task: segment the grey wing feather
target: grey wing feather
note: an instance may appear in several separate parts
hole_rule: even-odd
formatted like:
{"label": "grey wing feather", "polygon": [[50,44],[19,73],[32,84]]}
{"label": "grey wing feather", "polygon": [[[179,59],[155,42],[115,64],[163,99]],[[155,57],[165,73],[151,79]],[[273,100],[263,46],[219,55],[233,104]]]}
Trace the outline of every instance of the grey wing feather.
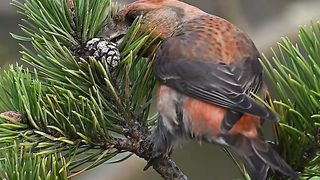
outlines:
{"label": "grey wing feather", "polygon": [[[163,83],[175,89],[180,92],[195,98],[201,99],[208,102],[242,113],[247,113],[261,117],[265,119],[277,119],[272,112],[256,102],[246,93],[252,86],[248,85],[248,79],[243,83],[236,79],[236,73],[240,73],[241,69],[236,67],[236,65],[210,62],[206,61],[184,60],[169,60],[157,59],[155,63],[154,70],[156,77]],[[254,84],[262,75],[258,74],[251,77]],[[256,87],[260,87],[257,84]]]}

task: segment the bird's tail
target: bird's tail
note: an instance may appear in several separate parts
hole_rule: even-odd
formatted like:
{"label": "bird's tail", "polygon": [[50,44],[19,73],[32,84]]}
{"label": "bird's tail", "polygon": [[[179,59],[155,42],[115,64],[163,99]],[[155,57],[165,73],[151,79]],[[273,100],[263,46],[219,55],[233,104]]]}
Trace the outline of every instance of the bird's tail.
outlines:
{"label": "bird's tail", "polygon": [[280,156],[271,146],[271,145],[264,141],[260,139],[250,139],[244,136],[240,135],[239,136],[231,137],[227,138],[230,149],[235,153],[244,164],[247,172],[252,180],[262,180],[266,179],[267,174],[269,167],[282,173],[294,179],[298,179],[296,173]]}

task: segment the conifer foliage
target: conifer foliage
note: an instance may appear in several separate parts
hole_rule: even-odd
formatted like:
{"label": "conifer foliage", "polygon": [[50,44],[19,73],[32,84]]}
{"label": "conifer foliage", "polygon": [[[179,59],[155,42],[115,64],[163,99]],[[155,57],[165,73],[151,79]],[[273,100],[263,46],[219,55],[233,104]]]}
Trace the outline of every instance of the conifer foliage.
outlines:
{"label": "conifer foliage", "polygon": [[[112,143],[116,140],[126,138],[126,133],[131,127],[143,125],[147,128],[154,120],[148,118],[153,88],[155,81],[151,73],[150,62],[138,54],[152,40],[148,34],[138,34],[139,20],[137,19],[123,42],[119,44],[121,62],[111,73],[107,58],[96,60],[93,55],[83,58],[78,54],[85,48],[87,42],[92,38],[97,37],[105,22],[109,20],[118,8],[112,9],[110,0],[76,0],[72,1],[62,0],[34,0],[18,1],[14,0],[12,4],[18,8],[19,13],[23,15],[21,27],[24,35],[11,35],[16,39],[21,41],[23,50],[21,50],[23,65],[13,65],[7,70],[3,71],[0,77],[0,112],[7,112],[0,115],[0,134],[1,154],[10,154],[0,162],[0,170],[5,172],[2,178],[15,179],[23,178],[26,173],[29,177],[35,177],[53,179],[65,179],[104,163],[109,163],[122,160],[114,159],[117,155],[126,152],[115,148]],[[29,171],[34,168],[39,170],[29,176]],[[25,162],[29,157],[34,157],[32,162]],[[17,167],[16,162],[27,163]],[[26,47],[25,44],[32,44],[32,48]],[[15,174],[9,168],[15,168]]]}
{"label": "conifer foliage", "polygon": [[[149,44],[158,41],[149,33],[139,34],[140,18],[136,19],[128,33],[121,42],[114,42],[106,37],[100,37],[99,32],[119,9],[108,0],[13,0],[12,3],[23,17],[21,25],[22,35],[11,35],[21,42],[22,62],[0,72],[0,178],[5,179],[67,179],[104,163],[116,163],[126,159],[133,153],[147,160],[153,155],[146,139],[157,117],[150,115],[150,107],[155,81],[151,71],[153,55],[147,58],[142,56]],[[280,53],[275,53],[271,61],[265,56],[261,61],[275,92],[269,102],[263,102],[281,116],[280,124],[274,125],[275,147],[291,166],[299,172],[300,177],[306,179],[320,176],[320,44],[320,23],[314,23],[311,28],[302,27],[299,32],[300,44],[295,46],[287,37],[279,45]],[[166,179],[188,179],[167,156],[161,163],[151,165]],[[97,44],[91,43],[98,39],[111,49],[105,49]],[[269,179],[278,179],[282,176],[270,171]],[[126,153],[124,158],[118,159],[118,155]],[[88,48],[94,49],[93,53],[87,52]]]}
{"label": "conifer foliage", "polygon": [[[316,178],[320,178],[320,42],[320,22],[310,24],[311,26],[300,27],[297,43],[292,43],[289,38],[283,38],[278,45],[278,50],[273,52],[272,59],[265,56],[262,58],[261,62],[264,67],[266,74],[270,81],[270,87],[274,92],[272,95],[273,101],[269,103],[270,108],[277,112],[280,116],[281,122],[274,126],[274,135],[277,149],[287,162],[291,165],[300,173],[300,177],[305,179]],[[278,174],[270,173],[273,179],[277,179]]]}

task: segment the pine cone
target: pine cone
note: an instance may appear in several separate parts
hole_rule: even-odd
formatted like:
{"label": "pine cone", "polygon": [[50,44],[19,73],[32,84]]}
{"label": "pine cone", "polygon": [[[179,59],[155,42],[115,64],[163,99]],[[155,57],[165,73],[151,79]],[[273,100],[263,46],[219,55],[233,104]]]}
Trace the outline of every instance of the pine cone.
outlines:
{"label": "pine cone", "polygon": [[120,62],[120,54],[117,45],[109,40],[102,38],[93,38],[86,43],[85,52],[86,52],[86,56],[92,56],[96,59],[101,61],[104,60],[106,61],[109,67],[109,70],[112,71],[117,67]]}

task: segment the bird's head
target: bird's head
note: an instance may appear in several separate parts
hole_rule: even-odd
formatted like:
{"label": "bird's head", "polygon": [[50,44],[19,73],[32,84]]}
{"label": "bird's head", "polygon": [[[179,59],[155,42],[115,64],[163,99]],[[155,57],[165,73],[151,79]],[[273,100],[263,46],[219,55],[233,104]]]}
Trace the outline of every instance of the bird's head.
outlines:
{"label": "bird's head", "polygon": [[126,6],[116,14],[112,20],[105,26],[106,35],[112,38],[120,36],[126,34],[129,28],[137,17],[142,16],[141,23],[142,26],[140,30],[144,32],[148,31],[152,31],[154,36],[160,37],[160,39],[165,39],[171,36],[176,27],[185,21],[199,15],[204,12],[195,7],[177,0],[138,0]]}

